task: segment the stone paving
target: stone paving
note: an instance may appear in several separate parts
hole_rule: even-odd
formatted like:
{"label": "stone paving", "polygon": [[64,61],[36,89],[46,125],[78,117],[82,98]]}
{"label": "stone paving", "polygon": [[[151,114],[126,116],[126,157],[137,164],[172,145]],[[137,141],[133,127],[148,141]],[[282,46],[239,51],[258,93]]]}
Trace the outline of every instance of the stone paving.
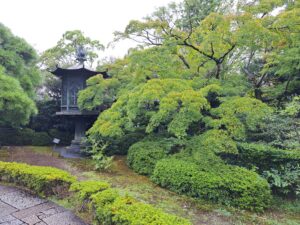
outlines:
{"label": "stone paving", "polygon": [[0,225],[87,225],[81,220],[72,213],[64,208],[46,200],[33,196],[23,191],[13,187],[1,186],[0,184]]}

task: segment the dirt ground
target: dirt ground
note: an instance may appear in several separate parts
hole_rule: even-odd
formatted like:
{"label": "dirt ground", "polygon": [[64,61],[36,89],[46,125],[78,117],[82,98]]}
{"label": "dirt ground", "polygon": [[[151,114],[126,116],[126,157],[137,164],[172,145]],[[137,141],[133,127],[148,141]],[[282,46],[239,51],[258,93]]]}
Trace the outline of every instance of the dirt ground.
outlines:
{"label": "dirt ground", "polygon": [[286,211],[281,209],[271,210],[263,214],[256,214],[222,206],[202,201],[179,195],[159,187],[151,182],[148,177],[142,176],[135,173],[126,165],[126,158],[122,156],[115,157],[113,165],[110,171],[106,172],[97,172],[93,171],[93,164],[91,160],[87,159],[67,159],[59,157],[58,153],[54,152],[48,147],[5,147],[0,150],[0,160],[5,161],[14,161],[27,163],[33,165],[46,166],[50,166],[66,170],[75,175],[81,180],[89,179],[104,180],[110,183],[121,191],[129,194],[140,200],[154,205],[168,212],[173,213],[188,218],[195,224],[221,225],[257,224],[293,225],[300,224],[300,204],[298,201],[295,207]]}

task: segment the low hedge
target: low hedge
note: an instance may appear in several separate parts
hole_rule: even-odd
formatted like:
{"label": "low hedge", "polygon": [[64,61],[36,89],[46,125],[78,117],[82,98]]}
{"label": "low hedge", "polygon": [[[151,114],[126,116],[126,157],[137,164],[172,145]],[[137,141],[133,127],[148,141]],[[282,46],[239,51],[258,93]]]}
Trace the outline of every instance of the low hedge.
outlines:
{"label": "low hedge", "polygon": [[11,183],[25,187],[36,193],[46,196],[53,195],[59,195],[68,191],[69,187],[72,183],[76,181],[76,178],[65,171],[58,169],[50,167],[37,166],[33,166],[21,163],[9,162],[0,162],[0,181]]}
{"label": "low hedge", "polygon": [[88,199],[91,195],[100,191],[106,190],[106,189],[110,188],[110,184],[109,184],[106,182],[97,181],[91,180],[87,180],[89,181],[82,181],[73,183],[70,187],[70,191],[72,192],[76,192],[76,193],[79,198],[79,199],[84,200]]}
{"label": "low hedge", "polygon": [[0,129],[0,144],[3,145],[13,145],[18,146],[25,145],[46,146],[51,145],[52,141],[52,139],[48,134],[47,132],[36,132],[33,130],[28,128],[20,129],[15,129],[9,128],[5,129],[4,128]]}
{"label": "low hedge", "polygon": [[200,167],[195,163],[174,158],[158,160],[151,178],[155,183],[167,188],[178,193],[186,194],[193,197],[205,199],[231,206],[257,211],[261,211],[269,206],[271,198],[270,188],[266,180],[262,178],[256,173],[240,167],[227,165],[223,164],[211,165],[211,168],[206,168],[206,171],[202,171]]}
{"label": "low hedge", "polygon": [[166,151],[158,142],[142,141],[138,142],[130,147],[128,153],[127,158],[127,162],[129,166],[130,167],[136,172],[143,175],[151,175],[154,169],[156,162],[161,159],[166,157],[167,156]]}
{"label": "low hedge", "polygon": [[150,225],[148,224],[157,225],[189,225],[191,224],[188,220],[172,215],[165,213],[159,209],[157,209],[152,206],[148,204],[142,203],[131,197],[125,196],[120,195],[117,189],[112,188],[111,189],[107,183],[96,181],[86,181],[82,182],[79,182],[71,186],[70,190],[77,192],[77,194],[81,196],[86,196],[84,201],[89,200],[90,209],[93,215],[95,224],[108,225],[114,224],[115,225],[138,225]]}

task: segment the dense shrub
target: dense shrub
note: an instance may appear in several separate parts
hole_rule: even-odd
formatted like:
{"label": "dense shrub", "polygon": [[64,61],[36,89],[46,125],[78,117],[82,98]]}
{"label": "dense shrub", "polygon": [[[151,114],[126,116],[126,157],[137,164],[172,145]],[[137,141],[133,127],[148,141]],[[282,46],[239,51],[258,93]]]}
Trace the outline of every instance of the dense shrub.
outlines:
{"label": "dense shrub", "polygon": [[83,203],[88,200],[90,205],[89,209],[93,215],[95,224],[108,225],[114,224],[115,225],[134,224],[149,225],[147,224],[158,225],[188,225],[191,223],[182,218],[162,212],[161,210],[157,209],[150,205],[142,203],[131,197],[125,196],[121,196],[117,189],[111,188],[108,183],[96,181],[84,181],[75,183],[71,186],[70,190],[77,193]]}
{"label": "dense shrub", "polygon": [[14,145],[18,146],[23,145],[29,145],[46,146],[51,145],[52,139],[46,132],[35,132],[34,130],[27,128],[23,128],[25,129],[3,129],[2,128],[3,132],[0,132],[0,141],[1,145]]}
{"label": "dense shrub", "polygon": [[278,168],[284,166],[288,163],[294,165],[300,164],[300,151],[296,150],[283,150],[275,148],[265,144],[249,143],[238,143],[238,149],[239,153],[237,157],[238,158],[234,158],[235,163],[245,166],[249,167],[253,167],[253,166],[257,167],[260,172],[262,172],[266,170],[270,170],[272,168]]}
{"label": "dense shrub", "polygon": [[288,163],[286,166],[282,166],[279,168],[275,169],[271,169],[267,171],[263,171],[262,176],[266,178],[270,185],[274,193],[280,195],[288,195],[291,197],[299,197],[300,195],[300,165],[292,165]]}
{"label": "dense shrub", "polygon": [[88,198],[93,194],[107,189],[110,188],[110,184],[109,184],[105,182],[89,180],[87,181],[82,181],[73,183],[70,187],[70,191],[77,192],[77,196],[81,199],[84,200]]}
{"label": "dense shrub", "polygon": [[127,159],[128,165],[136,172],[140,174],[147,175],[151,175],[154,169],[156,162],[161,159],[166,157],[167,156],[166,149],[158,142],[145,141],[141,141],[131,146],[128,152]]}
{"label": "dense shrub", "polygon": [[46,146],[51,145],[52,141],[51,137],[45,132],[35,132],[32,138],[32,145],[37,146]]}
{"label": "dense shrub", "polygon": [[238,148],[239,154],[235,156],[225,156],[225,159],[232,164],[239,165],[248,168],[255,168],[257,172],[267,179],[272,189],[275,194],[284,195],[289,195],[296,196],[299,191],[300,183],[299,184],[300,176],[300,152],[297,150],[284,150],[276,148],[266,144],[260,143],[239,143]]}
{"label": "dense shrub", "polygon": [[110,138],[106,138],[109,143],[110,143],[107,148],[105,152],[109,155],[126,155],[130,147],[130,146],[139,141],[145,137],[145,134],[142,132],[134,132],[125,135],[119,138],[115,139]]}
{"label": "dense shrub", "polygon": [[173,158],[158,160],[151,179],[156,183],[173,191],[194,197],[206,199],[224,204],[257,211],[260,211],[268,207],[271,199],[270,189],[267,181],[254,172],[250,171],[246,169],[234,166],[230,166],[223,164],[212,165],[204,171],[195,163]]}
{"label": "dense shrub", "polygon": [[9,162],[0,162],[0,181],[2,181],[16,184],[27,188],[34,192],[39,193],[46,196],[54,194],[59,194],[67,191],[71,183],[75,182],[75,177],[71,175],[67,172],[62,170],[50,167],[33,166],[21,163]]}
{"label": "dense shrub", "polygon": [[159,209],[155,208],[148,204],[142,203],[128,196],[122,197],[119,194],[116,189],[108,189],[104,191],[91,196],[92,200],[92,204],[96,207],[96,219],[99,224],[108,225],[114,224],[116,225],[131,224],[150,225],[148,224],[157,225],[189,225],[190,222],[182,218],[172,215],[165,213]]}

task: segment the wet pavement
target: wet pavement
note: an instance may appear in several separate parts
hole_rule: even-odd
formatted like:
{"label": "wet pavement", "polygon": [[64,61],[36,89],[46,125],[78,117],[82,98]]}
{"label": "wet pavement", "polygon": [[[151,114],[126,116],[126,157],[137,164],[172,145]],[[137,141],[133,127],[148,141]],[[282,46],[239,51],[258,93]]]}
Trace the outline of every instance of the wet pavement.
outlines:
{"label": "wet pavement", "polygon": [[88,225],[85,223],[70,211],[47,200],[36,197],[16,188],[12,187],[4,186],[0,185],[0,225]]}

